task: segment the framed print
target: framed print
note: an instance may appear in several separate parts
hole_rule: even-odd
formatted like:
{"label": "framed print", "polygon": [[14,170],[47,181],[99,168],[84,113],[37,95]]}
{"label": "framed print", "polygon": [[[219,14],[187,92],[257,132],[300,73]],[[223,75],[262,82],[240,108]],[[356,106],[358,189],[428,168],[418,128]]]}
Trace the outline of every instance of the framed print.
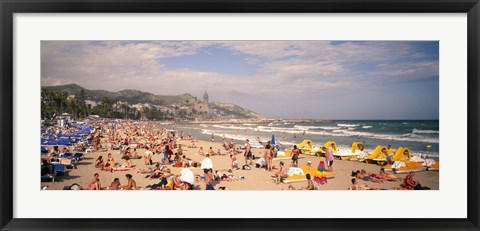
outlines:
{"label": "framed print", "polygon": [[205,229],[371,229],[379,226],[405,230],[415,229],[478,230],[478,63],[478,1],[342,2],[315,1],[298,3],[285,1],[226,2],[192,1],[171,2],[160,0],[140,3],[125,1],[51,2],[45,1],[1,2],[2,12],[2,137],[1,224],[2,230],[35,229]]}

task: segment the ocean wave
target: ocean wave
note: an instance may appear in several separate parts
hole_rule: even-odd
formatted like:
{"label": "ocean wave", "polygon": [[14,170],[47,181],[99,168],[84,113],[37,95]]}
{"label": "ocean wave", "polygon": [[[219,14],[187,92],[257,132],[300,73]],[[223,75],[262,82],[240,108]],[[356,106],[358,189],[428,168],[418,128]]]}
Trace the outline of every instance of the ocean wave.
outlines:
{"label": "ocean wave", "polygon": [[385,140],[402,141],[422,142],[427,143],[439,143],[439,138],[434,138],[418,136],[413,136],[410,133],[406,134],[383,134],[373,133],[367,132],[353,131],[342,129],[338,129],[331,132],[310,132],[310,134],[322,135],[342,137],[356,137],[358,136],[366,138],[379,139]]}
{"label": "ocean wave", "polygon": [[348,127],[347,130],[355,130],[355,127]]}
{"label": "ocean wave", "polygon": [[362,126],[362,128],[366,129],[374,127],[372,126]]}
{"label": "ocean wave", "polygon": [[437,130],[425,130],[415,129],[415,127],[412,131],[413,134],[437,134],[440,132]]}
{"label": "ocean wave", "polygon": [[361,126],[359,124],[337,124],[338,127],[354,127]]}
{"label": "ocean wave", "polygon": [[335,126],[309,126],[295,125],[294,128],[297,128],[301,130],[320,130],[318,129],[325,130],[335,130],[339,128]]}
{"label": "ocean wave", "polygon": [[252,124],[246,123],[241,125],[250,126],[255,126],[257,124]]}
{"label": "ocean wave", "polygon": [[205,124],[201,124],[198,126],[203,127],[209,127],[209,126]]}
{"label": "ocean wave", "polygon": [[224,129],[228,129],[245,130],[254,130],[254,128],[250,127],[237,126],[233,125],[213,125],[213,127],[218,128]]}

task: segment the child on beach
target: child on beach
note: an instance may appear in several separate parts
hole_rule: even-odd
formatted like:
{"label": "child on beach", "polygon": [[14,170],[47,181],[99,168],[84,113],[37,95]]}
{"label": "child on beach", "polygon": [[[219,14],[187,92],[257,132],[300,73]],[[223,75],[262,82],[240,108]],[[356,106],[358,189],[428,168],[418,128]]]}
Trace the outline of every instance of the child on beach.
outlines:
{"label": "child on beach", "polygon": [[235,156],[231,154],[230,157],[230,169],[232,169],[233,171],[234,168],[238,170],[239,169],[237,160]]}

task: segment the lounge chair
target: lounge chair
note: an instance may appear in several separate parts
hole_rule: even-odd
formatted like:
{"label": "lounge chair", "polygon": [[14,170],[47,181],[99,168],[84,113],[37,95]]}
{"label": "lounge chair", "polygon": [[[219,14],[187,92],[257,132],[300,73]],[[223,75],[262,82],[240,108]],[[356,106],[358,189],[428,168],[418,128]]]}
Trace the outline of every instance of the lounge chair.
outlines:
{"label": "lounge chair", "polygon": [[70,158],[61,158],[60,160],[60,164],[61,164],[65,165],[66,169],[74,169],[75,167],[75,166],[72,159]]}
{"label": "lounge chair", "polygon": [[66,167],[64,164],[55,164],[53,168],[54,175],[57,176],[60,174],[60,175],[65,176],[67,174]]}
{"label": "lounge chair", "polygon": [[84,155],[85,154],[80,153],[76,153],[72,156],[73,157],[71,158],[77,162],[83,159]]}
{"label": "lounge chair", "polygon": [[62,155],[61,153],[59,157],[64,158],[71,158],[72,157],[72,153],[63,153]]}

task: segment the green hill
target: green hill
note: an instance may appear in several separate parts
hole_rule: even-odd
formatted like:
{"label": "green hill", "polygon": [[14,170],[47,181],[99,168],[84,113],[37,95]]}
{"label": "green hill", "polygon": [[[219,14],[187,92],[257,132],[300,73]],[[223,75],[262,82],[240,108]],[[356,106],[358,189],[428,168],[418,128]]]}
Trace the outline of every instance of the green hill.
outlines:
{"label": "green hill", "polygon": [[67,92],[71,95],[77,95],[83,90],[85,93],[85,98],[90,100],[99,101],[102,97],[106,97],[117,100],[127,102],[131,104],[142,103],[149,103],[159,105],[184,104],[194,102],[195,97],[189,94],[175,95],[155,95],[148,92],[144,92],[136,90],[127,89],[117,92],[112,92],[104,90],[91,90],[87,89],[75,84],[66,84],[68,85],[48,86],[42,86],[42,90],[43,89],[50,91],[59,92],[63,91]]}

